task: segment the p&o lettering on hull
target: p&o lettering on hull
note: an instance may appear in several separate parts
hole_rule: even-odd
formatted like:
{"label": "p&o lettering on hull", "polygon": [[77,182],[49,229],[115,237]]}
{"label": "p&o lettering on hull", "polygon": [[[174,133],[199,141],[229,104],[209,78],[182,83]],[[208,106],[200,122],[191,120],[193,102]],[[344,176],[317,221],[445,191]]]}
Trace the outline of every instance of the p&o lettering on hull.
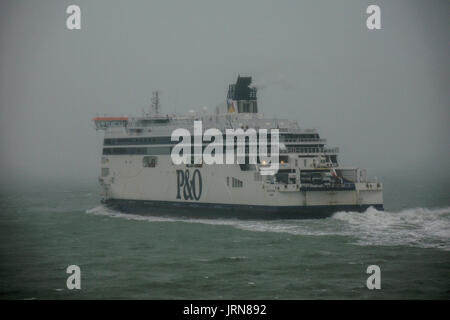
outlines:
{"label": "p&o lettering on hull", "polygon": [[200,171],[197,168],[193,173],[191,178],[191,174],[189,170],[176,170],[177,178],[177,194],[176,199],[192,200],[197,200],[197,201],[201,198],[202,190],[202,179]]}

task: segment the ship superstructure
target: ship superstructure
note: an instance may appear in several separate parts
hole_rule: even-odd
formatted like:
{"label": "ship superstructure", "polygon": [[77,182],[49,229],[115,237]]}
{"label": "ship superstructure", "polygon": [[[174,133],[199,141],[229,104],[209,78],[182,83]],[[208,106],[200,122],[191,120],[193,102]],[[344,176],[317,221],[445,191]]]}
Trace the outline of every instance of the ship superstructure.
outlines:
{"label": "ship superstructure", "polygon": [[[341,167],[338,162],[338,148],[327,147],[326,140],[321,137],[316,129],[303,129],[296,120],[267,118],[258,112],[257,89],[251,86],[251,77],[238,77],[236,83],[229,86],[226,102],[218,106],[213,113],[194,113],[184,116],[160,114],[159,99],[157,92],[153,97],[152,112],[139,117],[98,117],[94,119],[96,128],[105,132],[101,161],[101,172],[99,180],[103,190],[103,202],[121,211],[173,214],[208,217],[217,215],[243,218],[249,216],[283,218],[299,218],[324,217],[341,210],[363,211],[371,206],[383,210],[383,190],[381,182],[368,180],[365,169]],[[255,164],[174,164],[170,155],[177,142],[171,140],[172,133],[179,128],[184,128],[193,133],[194,121],[202,121],[203,129],[216,128],[223,132],[227,129],[278,129],[280,146],[279,153],[279,171],[273,175],[262,175],[261,171],[265,164],[259,161]]]}

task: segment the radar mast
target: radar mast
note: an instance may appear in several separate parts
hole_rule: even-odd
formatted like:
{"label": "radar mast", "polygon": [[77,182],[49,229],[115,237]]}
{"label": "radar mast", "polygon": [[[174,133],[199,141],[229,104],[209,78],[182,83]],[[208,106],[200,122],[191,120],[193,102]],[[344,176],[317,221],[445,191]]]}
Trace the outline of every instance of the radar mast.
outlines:
{"label": "radar mast", "polygon": [[151,114],[155,115],[159,115],[160,113],[160,100],[159,96],[160,92],[159,90],[156,90],[152,92],[151,107]]}

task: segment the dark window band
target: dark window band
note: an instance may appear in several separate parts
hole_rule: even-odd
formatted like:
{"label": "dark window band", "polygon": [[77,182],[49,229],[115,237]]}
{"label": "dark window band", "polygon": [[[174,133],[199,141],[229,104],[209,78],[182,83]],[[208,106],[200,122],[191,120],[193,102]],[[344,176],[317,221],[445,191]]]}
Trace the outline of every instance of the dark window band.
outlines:
{"label": "dark window band", "polygon": [[132,147],[128,147],[126,148],[104,148],[103,151],[103,155],[169,155],[171,152],[171,147],[153,147],[149,148],[143,147],[138,147],[134,148]]}
{"label": "dark window band", "polygon": [[[121,145],[146,145],[169,144],[177,144],[181,139],[181,137],[179,141],[171,141],[171,136],[164,136],[160,137],[145,137],[123,138],[110,138],[104,139],[104,146]],[[318,135],[306,134],[299,135],[285,134],[280,134],[280,142],[283,142],[283,138],[303,138],[307,139],[314,138],[318,138]],[[267,135],[268,143],[271,137],[269,132]],[[223,139],[225,143],[226,138],[224,134]],[[192,144],[193,142],[193,136],[192,138]],[[248,138],[245,139],[248,140]]]}

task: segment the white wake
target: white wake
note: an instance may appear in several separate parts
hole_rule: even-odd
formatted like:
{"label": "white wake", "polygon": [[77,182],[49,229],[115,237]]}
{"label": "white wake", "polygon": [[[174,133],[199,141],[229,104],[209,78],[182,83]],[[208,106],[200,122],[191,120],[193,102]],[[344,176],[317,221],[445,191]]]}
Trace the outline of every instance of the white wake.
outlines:
{"label": "white wake", "polygon": [[380,211],[373,208],[368,208],[365,213],[347,212],[339,212],[333,215],[333,219],[346,223],[346,233],[357,237],[357,243],[364,245],[405,245],[421,247],[439,248],[446,250],[450,250],[450,207],[434,209],[420,208],[406,209],[398,212]]}
{"label": "white wake", "polygon": [[395,246],[409,246],[427,248],[436,248],[444,250],[450,250],[450,207],[437,209],[415,208],[397,212],[381,211],[371,208],[362,213],[356,212],[337,212],[331,218],[303,220],[250,220],[228,219],[201,219],[177,218],[148,215],[142,215],[123,213],[101,206],[90,209],[85,213],[139,221],[154,222],[173,222],[196,223],[211,225],[225,225],[248,231],[285,233],[295,235],[318,236],[335,235],[348,236],[355,239],[354,243],[360,245]]}

